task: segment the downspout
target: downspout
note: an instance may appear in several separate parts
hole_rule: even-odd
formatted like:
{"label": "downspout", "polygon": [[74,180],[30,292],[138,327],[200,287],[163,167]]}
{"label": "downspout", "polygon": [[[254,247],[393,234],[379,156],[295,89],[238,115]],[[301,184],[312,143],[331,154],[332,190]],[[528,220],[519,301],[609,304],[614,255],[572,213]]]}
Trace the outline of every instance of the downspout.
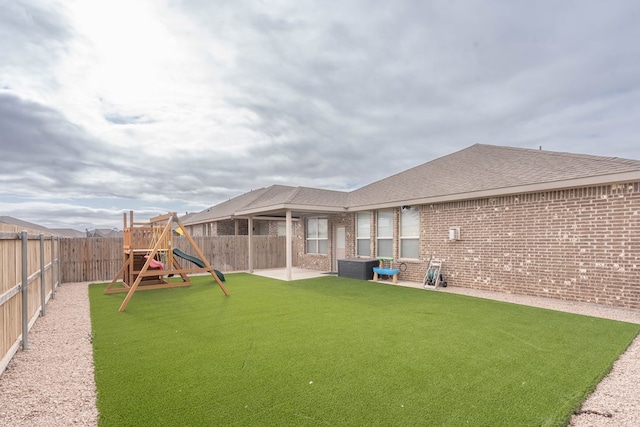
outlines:
{"label": "downspout", "polygon": [[286,280],[291,282],[292,278],[292,215],[291,210],[287,210],[286,213]]}

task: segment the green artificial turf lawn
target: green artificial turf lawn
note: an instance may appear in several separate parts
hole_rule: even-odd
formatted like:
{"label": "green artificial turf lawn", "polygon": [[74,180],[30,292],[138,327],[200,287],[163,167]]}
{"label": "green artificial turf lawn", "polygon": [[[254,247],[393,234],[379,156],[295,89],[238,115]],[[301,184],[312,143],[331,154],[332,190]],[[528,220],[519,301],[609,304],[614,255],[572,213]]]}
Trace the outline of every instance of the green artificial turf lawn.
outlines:
{"label": "green artificial turf lawn", "polygon": [[638,333],[640,325],[636,325],[456,295],[329,276],[323,278],[286,282],[241,273],[227,275],[226,285],[232,295],[226,298],[210,276],[194,277],[192,287],[137,292],[123,312],[117,311],[126,294],[102,295],[106,284],[89,286],[100,426],[252,426],[389,425],[563,426]]}

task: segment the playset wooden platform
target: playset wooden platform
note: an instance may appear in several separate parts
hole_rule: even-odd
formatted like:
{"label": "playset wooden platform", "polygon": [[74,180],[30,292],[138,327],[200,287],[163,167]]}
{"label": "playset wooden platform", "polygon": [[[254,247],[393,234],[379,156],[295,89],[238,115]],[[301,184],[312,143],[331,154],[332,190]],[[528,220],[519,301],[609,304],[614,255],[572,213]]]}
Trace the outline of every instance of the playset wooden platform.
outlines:
{"label": "playset wooden platform", "polygon": [[[218,272],[211,266],[193,238],[174,212],[152,218],[147,222],[134,222],[133,211],[129,212],[129,222],[127,222],[127,213],[123,214],[124,225],[123,232],[123,265],[103,293],[110,294],[127,292],[127,294],[118,311],[124,311],[135,291],[179,287],[192,285],[187,274],[200,273],[210,273],[224,294],[228,296],[229,292],[223,284]],[[186,237],[197,257],[186,254],[173,246],[174,230],[180,230],[182,235]],[[175,258],[184,258],[197,266],[193,268],[183,268]]]}

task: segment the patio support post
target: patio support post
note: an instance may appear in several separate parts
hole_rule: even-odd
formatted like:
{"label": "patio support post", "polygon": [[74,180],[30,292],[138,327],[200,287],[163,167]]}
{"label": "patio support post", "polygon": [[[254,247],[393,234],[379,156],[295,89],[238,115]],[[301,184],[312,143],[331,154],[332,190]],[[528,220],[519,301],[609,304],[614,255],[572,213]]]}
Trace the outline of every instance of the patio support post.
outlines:
{"label": "patio support post", "polygon": [[286,280],[291,282],[292,278],[292,215],[291,210],[287,210],[286,213]]}
{"label": "patio support post", "polygon": [[248,219],[248,271],[249,273],[253,273],[253,263],[252,244],[253,224],[253,220],[252,216],[249,216]]}

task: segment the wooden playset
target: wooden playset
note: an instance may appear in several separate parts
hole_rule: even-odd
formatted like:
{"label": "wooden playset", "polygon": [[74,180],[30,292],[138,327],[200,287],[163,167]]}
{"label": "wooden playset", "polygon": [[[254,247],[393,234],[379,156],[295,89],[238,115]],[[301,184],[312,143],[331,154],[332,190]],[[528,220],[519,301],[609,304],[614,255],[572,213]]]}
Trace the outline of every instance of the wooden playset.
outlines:
{"label": "wooden playset", "polygon": [[[132,210],[127,224],[127,213],[123,214],[124,221],[123,236],[123,265],[105,290],[105,294],[121,293],[126,292],[127,294],[118,311],[124,311],[134,293],[139,290],[146,290],[187,286],[192,285],[187,274],[200,273],[210,273],[216,281],[218,285],[225,295],[230,295],[223,283],[220,276],[224,277],[211,266],[192,237],[174,212],[152,218],[147,222],[135,223]],[[174,229],[179,231],[187,238],[197,257],[186,254],[173,246]],[[195,264],[197,268],[182,268],[176,258],[182,258]]]}

